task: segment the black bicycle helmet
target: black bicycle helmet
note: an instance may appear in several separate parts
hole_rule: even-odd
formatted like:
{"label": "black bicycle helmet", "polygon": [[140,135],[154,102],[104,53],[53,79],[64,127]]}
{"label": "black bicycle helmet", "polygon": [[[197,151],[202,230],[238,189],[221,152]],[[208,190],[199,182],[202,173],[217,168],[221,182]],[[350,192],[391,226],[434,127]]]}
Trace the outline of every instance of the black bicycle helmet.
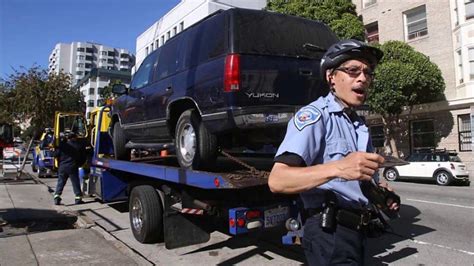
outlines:
{"label": "black bicycle helmet", "polygon": [[337,67],[342,64],[342,63],[351,59],[362,58],[368,60],[373,69],[378,63],[383,56],[383,53],[380,49],[370,46],[363,42],[357,40],[351,39],[346,40],[342,40],[330,46],[326,52],[323,56],[321,60],[320,69],[320,74],[323,80],[325,80],[325,74],[328,69],[332,69]]}

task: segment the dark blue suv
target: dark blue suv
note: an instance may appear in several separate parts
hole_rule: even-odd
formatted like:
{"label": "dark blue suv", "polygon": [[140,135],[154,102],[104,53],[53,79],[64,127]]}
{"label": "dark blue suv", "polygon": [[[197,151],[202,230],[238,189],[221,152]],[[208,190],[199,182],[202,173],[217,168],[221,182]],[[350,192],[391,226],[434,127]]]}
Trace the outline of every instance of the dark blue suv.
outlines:
{"label": "dark blue suv", "polygon": [[130,88],[120,85],[114,86],[114,93],[121,95],[113,104],[111,129],[116,159],[130,159],[130,149],[151,149],[158,150],[174,148],[180,165],[186,168],[201,169],[211,167],[218,154],[218,146],[225,149],[240,147],[256,150],[265,145],[278,146],[284,136],[287,123],[297,110],[326,92],[326,88],[319,75],[320,58],[325,50],[338,39],[323,23],[292,16],[264,11],[241,9],[230,9],[212,14],[172,38],[145,58],[132,80]]}

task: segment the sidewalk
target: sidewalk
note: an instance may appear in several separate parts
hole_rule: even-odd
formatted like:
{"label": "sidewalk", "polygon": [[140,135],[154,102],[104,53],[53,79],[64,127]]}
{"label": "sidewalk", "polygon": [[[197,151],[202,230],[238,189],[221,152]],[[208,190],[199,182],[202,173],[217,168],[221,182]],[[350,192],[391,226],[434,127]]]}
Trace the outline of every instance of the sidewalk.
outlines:
{"label": "sidewalk", "polygon": [[127,251],[117,243],[105,239],[100,232],[100,228],[87,228],[91,225],[80,228],[80,224],[84,225],[69,205],[75,200],[69,182],[63,194],[63,201],[65,205],[57,206],[53,205],[51,190],[46,185],[39,182],[28,175],[24,175],[20,181],[0,176],[0,265],[94,265],[98,264],[105,265],[134,265],[141,264],[129,256],[125,255]]}

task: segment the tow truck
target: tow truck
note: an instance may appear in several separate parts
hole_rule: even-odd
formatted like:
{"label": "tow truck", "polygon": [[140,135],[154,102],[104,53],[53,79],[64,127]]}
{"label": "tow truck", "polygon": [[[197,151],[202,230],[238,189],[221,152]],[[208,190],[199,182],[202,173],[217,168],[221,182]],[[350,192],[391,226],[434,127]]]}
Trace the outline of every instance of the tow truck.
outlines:
{"label": "tow truck", "polygon": [[[142,243],[164,242],[167,250],[207,242],[210,238],[210,233],[217,230],[235,236],[253,233],[257,231],[284,229],[297,214],[296,197],[271,194],[267,184],[267,173],[248,165],[244,159],[236,159],[231,154],[219,161],[215,172],[196,171],[180,168],[173,156],[162,152],[158,156],[136,157],[129,161],[113,159],[113,146],[108,130],[110,106],[103,106],[93,116],[91,133],[93,148],[89,174],[83,178],[87,184],[85,193],[93,196],[104,202],[128,200],[131,229],[136,240]],[[269,169],[272,163],[269,158],[249,158],[248,163],[260,163]]]}

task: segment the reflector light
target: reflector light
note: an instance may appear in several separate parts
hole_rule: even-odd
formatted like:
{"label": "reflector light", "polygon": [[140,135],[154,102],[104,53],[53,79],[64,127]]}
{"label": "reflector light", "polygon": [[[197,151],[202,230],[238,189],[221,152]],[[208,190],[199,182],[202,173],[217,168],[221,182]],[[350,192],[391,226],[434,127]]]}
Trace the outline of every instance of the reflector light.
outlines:
{"label": "reflector light", "polygon": [[237,226],[240,227],[244,227],[245,225],[245,220],[242,218],[238,218],[237,221]]}
{"label": "reflector light", "polygon": [[217,177],[214,179],[214,183],[215,187],[220,187],[220,182],[218,178]]}

